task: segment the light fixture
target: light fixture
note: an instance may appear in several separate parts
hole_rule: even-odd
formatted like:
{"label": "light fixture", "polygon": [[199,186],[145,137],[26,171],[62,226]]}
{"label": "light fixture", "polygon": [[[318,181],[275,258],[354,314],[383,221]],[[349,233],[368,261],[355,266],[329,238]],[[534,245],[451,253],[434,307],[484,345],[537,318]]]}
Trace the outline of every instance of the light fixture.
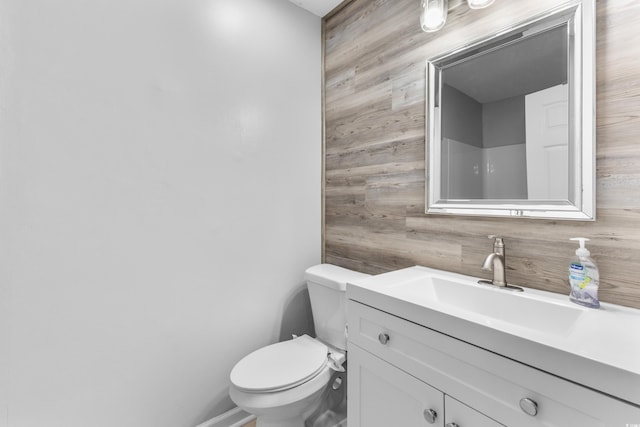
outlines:
{"label": "light fixture", "polygon": [[494,1],[495,0],[467,0],[468,5],[470,9],[479,9],[487,7],[491,5]]}
{"label": "light fixture", "polygon": [[422,8],[420,18],[421,29],[426,32],[434,32],[443,28],[446,22],[448,10],[448,0],[422,0]]}
{"label": "light fixture", "polygon": [[[422,30],[426,32],[435,32],[443,28],[446,23],[449,6],[448,0],[421,0],[421,9],[420,22]],[[454,0],[451,7],[452,10],[465,3],[465,1],[470,9],[480,9],[485,8],[493,4],[495,0]]]}

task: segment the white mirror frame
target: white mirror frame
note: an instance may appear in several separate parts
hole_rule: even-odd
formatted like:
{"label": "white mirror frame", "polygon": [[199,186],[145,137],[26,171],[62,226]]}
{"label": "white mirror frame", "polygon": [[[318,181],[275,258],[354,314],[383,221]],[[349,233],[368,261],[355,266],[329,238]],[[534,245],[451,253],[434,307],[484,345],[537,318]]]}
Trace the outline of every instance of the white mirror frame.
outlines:
{"label": "white mirror frame", "polygon": [[[539,218],[590,221],[595,220],[596,211],[595,196],[596,157],[595,140],[595,0],[576,0],[553,9],[524,22],[504,29],[481,40],[427,60],[427,108],[426,133],[427,137],[426,162],[426,214],[435,214]],[[441,198],[441,114],[439,95],[442,91],[441,64],[468,51],[474,51],[488,45],[492,45],[506,35],[541,25],[550,20],[556,23],[566,22],[574,35],[569,46],[569,65],[568,76],[571,82],[569,90],[570,144],[573,148],[569,168],[573,171],[570,177],[570,200],[545,200],[481,199],[462,200]]]}

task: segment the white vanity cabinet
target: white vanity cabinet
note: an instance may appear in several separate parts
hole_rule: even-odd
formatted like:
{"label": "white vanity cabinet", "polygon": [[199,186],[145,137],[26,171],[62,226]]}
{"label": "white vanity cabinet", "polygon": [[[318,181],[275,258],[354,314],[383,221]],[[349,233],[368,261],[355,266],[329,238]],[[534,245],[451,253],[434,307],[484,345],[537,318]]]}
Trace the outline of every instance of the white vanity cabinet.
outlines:
{"label": "white vanity cabinet", "polygon": [[566,427],[570,426],[593,427],[623,427],[640,423],[640,408],[636,406],[502,356],[416,323],[373,307],[349,299],[348,304],[349,341],[348,346],[349,368],[348,427],[417,426],[466,427],[504,426],[511,427]]}
{"label": "white vanity cabinet", "polygon": [[500,424],[403,371],[354,345],[350,347],[349,378],[349,425],[376,427],[403,426],[415,426],[462,427],[466,426],[481,427],[496,427]]}

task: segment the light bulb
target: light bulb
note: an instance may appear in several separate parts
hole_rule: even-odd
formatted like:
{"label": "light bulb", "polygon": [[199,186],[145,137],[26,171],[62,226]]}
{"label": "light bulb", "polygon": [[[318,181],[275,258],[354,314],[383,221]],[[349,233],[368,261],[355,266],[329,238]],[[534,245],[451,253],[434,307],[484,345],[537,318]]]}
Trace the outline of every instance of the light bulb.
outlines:
{"label": "light bulb", "polygon": [[422,0],[422,8],[420,18],[421,29],[426,32],[434,32],[443,28],[446,22],[448,10],[448,0]]}
{"label": "light bulb", "polygon": [[469,8],[474,9],[479,9],[487,7],[491,5],[494,1],[495,0],[467,0]]}

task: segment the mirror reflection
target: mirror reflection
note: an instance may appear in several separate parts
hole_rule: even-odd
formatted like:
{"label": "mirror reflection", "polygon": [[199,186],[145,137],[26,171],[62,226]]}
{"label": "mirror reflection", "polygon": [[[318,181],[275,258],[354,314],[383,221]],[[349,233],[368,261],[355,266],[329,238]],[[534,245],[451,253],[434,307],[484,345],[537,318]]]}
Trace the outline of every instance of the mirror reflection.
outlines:
{"label": "mirror reflection", "polygon": [[569,140],[568,119],[567,48],[568,30],[566,24],[534,35],[513,40],[502,47],[472,56],[443,69],[441,101],[442,115],[442,148],[441,195],[448,199],[568,199],[568,144]]}

